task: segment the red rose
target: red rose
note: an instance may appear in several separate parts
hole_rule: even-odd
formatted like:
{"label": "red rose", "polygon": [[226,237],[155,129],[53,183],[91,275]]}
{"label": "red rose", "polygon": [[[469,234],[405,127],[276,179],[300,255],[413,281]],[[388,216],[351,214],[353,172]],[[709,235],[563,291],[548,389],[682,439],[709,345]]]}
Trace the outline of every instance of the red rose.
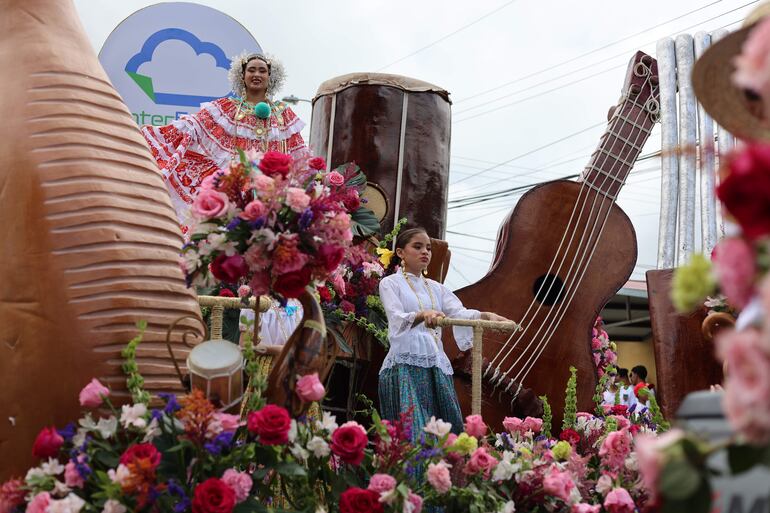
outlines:
{"label": "red rose", "polygon": [[285,408],[270,404],[255,412],[250,413],[247,420],[247,426],[249,431],[258,435],[260,442],[266,445],[282,445],[288,443],[288,435],[291,425],[291,419],[288,412]]}
{"label": "red rose", "polygon": [[143,459],[149,461],[152,467],[155,468],[160,464],[161,458],[161,454],[152,443],[142,443],[132,445],[120,456],[120,463],[126,465]]}
{"label": "red rose", "polygon": [[246,275],[248,271],[248,266],[243,256],[237,254],[232,256],[228,256],[224,254],[221,254],[213,260],[210,267],[213,275],[219,280],[226,283],[234,284],[242,277]]}
{"label": "red rose", "polygon": [[561,432],[560,437],[561,440],[567,441],[574,447],[580,440],[580,436],[575,430],[571,429],[566,429]]}
{"label": "red rose", "polygon": [[305,266],[301,270],[285,273],[277,277],[273,286],[274,290],[286,298],[298,298],[304,291],[306,286],[310,283],[311,275],[311,270],[309,266]]}
{"label": "red rose", "polygon": [[318,290],[320,298],[322,302],[327,302],[331,301],[332,297],[328,287],[326,285],[322,285]]}
{"label": "red rose", "polygon": [[344,311],[342,312],[349,313],[354,313],[355,311],[355,305],[349,301],[348,300],[344,300],[340,302],[340,309]]}
{"label": "red rose", "polygon": [[325,170],[326,166],[326,162],[323,158],[319,157],[315,157],[308,160],[308,165],[311,169],[318,170]]}
{"label": "red rose", "polygon": [[613,405],[610,411],[612,413],[610,414],[618,415],[627,416],[628,412],[628,405],[619,404],[617,405]]}
{"label": "red rose", "polygon": [[222,297],[235,297],[233,292],[230,289],[224,288],[219,291],[219,296]]}
{"label": "red rose", "polygon": [[42,459],[52,457],[56,457],[64,441],[63,437],[59,434],[53,426],[49,426],[42,429],[35,439],[32,449],[32,453],[34,457]]}
{"label": "red rose", "polygon": [[383,513],[383,504],[379,502],[379,495],[376,491],[363,489],[356,487],[351,487],[340,495],[339,507],[341,513]]}
{"label": "red rose", "polygon": [[212,477],[200,484],[195,488],[192,502],[192,509],[193,513],[229,513],[234,509],[236,502],[235,492],[221,480],[218,478]]}
{"label": "red rose", "polygon": [[364,429],[356,423],[347,423],[339,427],[332,435],[331,451],[345,462],[355,465],[360,464],[364,457],[364,449],[368,442],[368,438]]}
{"label": "red rose", "polygon": [[349,189],[343,200],[344,205],[346,210],[351,213],[356,211],[360,207],[361,203],[359,195],[357,190],[353,189]]}
{"label": "red rose", "polygon": [[274,151],[267,151],[264,155],[258,165],[259,169],[266,175],[271,177],[278,174],[285,178],[289,171],[292,161],[292,157],[289,155]]}
{"label": "red rose", "polygon": [[344,256],[345,251],[343,247],[331,244],[322,244],[318,250],[317,257],[319,265],[325,268],[330,273],[334,271],[338,267]]}
{"label": "red rose", "polygon": [[717,195],[729,212],[741,226],[744,235],[750,240],[754,240],[764,235],[770,234],[770,145],[753,143],[741,151],[731,153],[728,162],[729,174],[720,184],[717,189]]}

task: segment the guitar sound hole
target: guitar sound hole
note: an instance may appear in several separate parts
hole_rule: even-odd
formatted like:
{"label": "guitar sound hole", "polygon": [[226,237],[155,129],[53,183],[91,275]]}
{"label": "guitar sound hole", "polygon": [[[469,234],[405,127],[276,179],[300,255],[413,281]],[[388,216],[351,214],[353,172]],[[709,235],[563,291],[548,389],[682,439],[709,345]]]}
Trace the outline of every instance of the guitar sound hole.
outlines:
{"label": "guitar sound hole", "polygon": [[533,293],[537,301],[542,304],[548,306],[552,306],[561,300],[563,289],[563,281],[557,276],[549,274],[541,276],[535,280],[533,287]]}

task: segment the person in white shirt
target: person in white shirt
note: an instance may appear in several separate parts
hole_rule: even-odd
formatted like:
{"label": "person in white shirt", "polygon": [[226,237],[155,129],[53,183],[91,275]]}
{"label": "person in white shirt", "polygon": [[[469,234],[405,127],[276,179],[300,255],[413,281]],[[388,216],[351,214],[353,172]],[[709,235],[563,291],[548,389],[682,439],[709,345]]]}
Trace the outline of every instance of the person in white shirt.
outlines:
{"label": "person in white shirt", "polygon": [[[283,346],[295,330],[303,316],[303,310],[300,302],[295,299],[289,299],[284,308],[274,299],[269,309],[260,315],[260,340],[255,345],[258,352],[273,356],[277,356],[281,351]],[[239,324],[241,335],[243,341],[244,332],[248,329],[252,329],[255,316],[253,309],[241,309],[241,316]]]}
{"label": "person in white shirt", "polygon": [[[424,275],[431,258],[431,241],[423,228],[413,228],[402,231],[396,239],[395,254],[389,266],[391,270],[400,264],[400,269],[381,280],[379,287],[381,300],[387,315],[390,347],[379,372],[379,398],[382,417],[389,420],[398,420],[401,413],[412,412],[412,439],[417,440],[432,416],[452,424],[452,432],[459,433],[463,431],[463,419],[452,379],[453,369],[443,347],[440,328],[435,327],[437,320],[444,317],[501,321],[508,320],[496,314],[465,308],[455,294],[441,283],[428,279]],[[455,327],[453,331],[458,347],[464,351],[472,347],[472,327]]]}

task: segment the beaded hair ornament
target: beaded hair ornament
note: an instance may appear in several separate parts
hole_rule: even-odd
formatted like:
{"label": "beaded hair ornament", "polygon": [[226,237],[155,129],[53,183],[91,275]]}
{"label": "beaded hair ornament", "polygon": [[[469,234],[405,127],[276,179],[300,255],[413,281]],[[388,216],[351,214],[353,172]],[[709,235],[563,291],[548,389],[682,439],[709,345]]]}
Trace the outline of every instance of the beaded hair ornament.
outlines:
{"label": "beaded hair ornament", "polygon": [[253,58],[257,58],[267,63],[269,72],[268,86],[266,94],[269,98],[282,87],[286,77],[285,70],[282,63],[277,59],[258,53],[243,51],[241,54],[232,58],[228,76],[231,86],[231,90],[239,97],[244,98],[246,94],[246,90],[243,77],[245,65]]}

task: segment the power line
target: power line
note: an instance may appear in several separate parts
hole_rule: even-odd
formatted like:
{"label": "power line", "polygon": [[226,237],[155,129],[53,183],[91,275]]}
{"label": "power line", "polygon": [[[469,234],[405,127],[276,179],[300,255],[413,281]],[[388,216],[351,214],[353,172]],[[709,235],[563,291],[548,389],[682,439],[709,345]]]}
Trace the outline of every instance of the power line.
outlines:
{"label": "power line", "polygon": [[518,0],[511,0],[482,16],[452,32],[396,60],[387,65],[375,70],[379,72],[413,56],[449,38],[496,13],[517,1]]}
{"label": "power line", "polygon": [[494,252],[493,251],[477,249],[475,248],[471,248],[459,246],[453,246],[454,248],[463,250],[468,251],[483,253],[490,254],[494,254]]}
{"label": "power line", "polygon": [[466,284],[470,284],[473,282],[465,276],[455,265],[450,262],[450,268],[454,269],[466,282]]}
{"label": "power line", "polygon": [[667,24],[713,6],[724,0],[719,0],[678,16],[659,24],[639,32],[604,45],[579,55],[527,75],[472,95],[454,101],[455,105],[477,97],[500,89],[507,86],[550,71],[607,48],[660,27]]}
{"label": "power line", "polygon": [[468,237],[483,240],[494,242],[496,242],[496,239],[474,235],[448,230],[446,230],[446,234],[447,233]]}

